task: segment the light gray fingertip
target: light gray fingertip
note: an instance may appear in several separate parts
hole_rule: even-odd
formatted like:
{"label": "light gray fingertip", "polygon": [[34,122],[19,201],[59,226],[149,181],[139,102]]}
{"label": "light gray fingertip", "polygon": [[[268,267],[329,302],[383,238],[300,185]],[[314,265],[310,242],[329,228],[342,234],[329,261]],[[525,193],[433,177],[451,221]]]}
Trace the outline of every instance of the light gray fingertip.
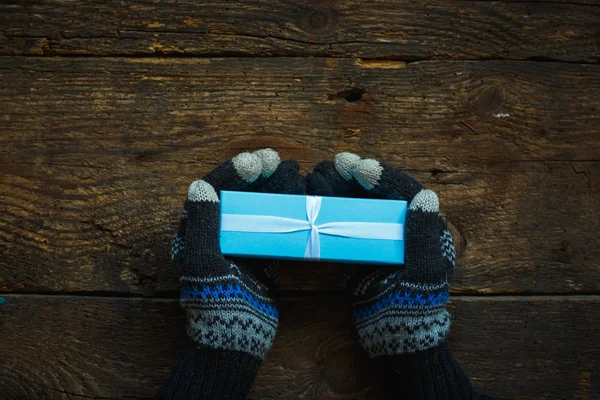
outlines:
{"label": "light gray fingertip", "polygon": [[281,160],[277,152],[271,148],[259,149],[252,154],[256,155],[260,159],[262,166],[262,176],[266,178],[270,177],[275,171],[279,165]]}
{"label": "light gray fingertip", "polygon": [[260,158],[256,155],[249,153],[245,152],[238,155],[232,159],[233,165],[237,173],[241,178],[247,182],[253,182],[259,177],[262,172],[262,163]]}
{"label": "light gray fingertip", "polygon": [[377,160],[371,159],[364,159],[359,161],[352,173],[356,179],[365,189],[370,190],[374,188],[378,183],[383,173],[383,167]]}
{"label": "light gray fingertip", "polygon": [[417,193],[411,202],[409,206],[409,210],[415,210],[419,209],[426,212],[439,212],[439,201],[438,197],[434,191],[427,189],[423,189]]}
{"label": "light gray fingertip", "polygon": [[360,158],[358,155],[348,152],[338,153],[335,157],[334,164],[337,171],[345,180],[350,180],[352,177],[352,172],[360,160]]}
{"label": "light gray fingertip", "polygon": [[198,202],[202,201],[219,202],[219,199],[212,185],[203,180],[198,180],[191,184],[188,190],[188,200]]}

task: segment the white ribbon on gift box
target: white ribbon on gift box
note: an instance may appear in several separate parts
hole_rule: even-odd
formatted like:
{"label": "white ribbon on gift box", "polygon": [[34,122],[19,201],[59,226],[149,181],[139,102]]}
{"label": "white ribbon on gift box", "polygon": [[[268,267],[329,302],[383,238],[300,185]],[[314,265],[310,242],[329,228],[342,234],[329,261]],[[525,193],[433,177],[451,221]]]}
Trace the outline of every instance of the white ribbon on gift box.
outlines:
{"label": "white ribbon on gift box", "polygon": [[263,215],[233,214],[221,214],[221,230],[235,232],[268,233],[288,233],[307,230],[311,231],[304,255],[305,259],[320,260],[320,243],[319,234],[323,234],[351,238],[389,240],[399,241],[404,239],[403,224],[397,223],[365,222],[333,222],[316,225],[315,223],[320,211],[322,200],[322,196],[306,196],[306,206],[307,220],[301,220],[282,217]]}

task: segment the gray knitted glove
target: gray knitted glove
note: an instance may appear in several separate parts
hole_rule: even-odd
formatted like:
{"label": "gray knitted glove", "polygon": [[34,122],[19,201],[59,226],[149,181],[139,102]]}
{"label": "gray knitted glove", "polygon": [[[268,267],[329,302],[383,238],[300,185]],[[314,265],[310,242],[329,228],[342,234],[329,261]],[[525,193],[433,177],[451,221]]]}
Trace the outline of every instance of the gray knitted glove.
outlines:
{"label": "gray knitted glove", "polygon": [[370,159],[363,159],[351,153],[339,153],[335,159],[335,163],[321,161],[307,178],[307,194],[327,196],[375,198],[405,200],[409,202],[405,230],[405,266],[347,266],[346,285],[353,295],[353,317],[361,343],[371,357],[410,353],[435,347],[444,340],[450,328],[450,314],[444,309],[448,299],[448,285],[454,270],[455,256],[453,240],[440,213],[437,195],[403,172],[383,163]]}

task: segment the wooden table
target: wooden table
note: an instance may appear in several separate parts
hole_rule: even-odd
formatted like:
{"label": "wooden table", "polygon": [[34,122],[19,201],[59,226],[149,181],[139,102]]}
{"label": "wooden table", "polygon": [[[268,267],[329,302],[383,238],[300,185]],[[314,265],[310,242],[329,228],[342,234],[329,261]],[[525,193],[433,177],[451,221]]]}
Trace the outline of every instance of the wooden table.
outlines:
{"label": "wooden table", "polygon": [[[458,270],[453,286],[451,348],[478,389],[499,398],[556,399],[599,399],[600,395],[600,71],[599,3],[595,0],[522,2],[498,1],[284,1],[80,1],[4,1],[0,6],[0,288],[6,302],[0,306],[0,396],[4,399],[150,399],[185,343],[184,319],[177,302],[177,276],[167,254],[189,183],[240,151],[271,147],[300,162],[304,171],[344,150],[384,160],[405,170],[437,192],[458,243]],[[250,395],[251,399],[377,399],[378,372],[369,367],[349,320],[349,303],[341,288],[341,266],[287,263],[282,266],[280,331]]]}

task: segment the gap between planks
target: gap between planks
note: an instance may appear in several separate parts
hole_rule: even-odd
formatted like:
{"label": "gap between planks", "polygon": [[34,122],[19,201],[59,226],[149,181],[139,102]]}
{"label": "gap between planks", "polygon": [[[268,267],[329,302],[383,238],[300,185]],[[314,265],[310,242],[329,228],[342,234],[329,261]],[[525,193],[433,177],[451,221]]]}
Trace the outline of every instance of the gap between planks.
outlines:
{"label": "gap between planks", "polygon": [[[497,57],[481,58],[458,57],[454,58],[450,57],[425,57],[421,58],[407,57],[408,58],[394,56],[390,57],[363,58],[351,56],[336,55],[326,56],[282,55],[272,55],[266,56],[246,54],[245,53],[224,55],[180,54],[159,54],[155,55],[147,54],[127,54],[129,53],[105,55],[85,54],[71,53],[73,54],[47,55],[1,54],[0,59],[5,58],[21,58],[72,59],[78,58],[109,59],[130,59],[145,60],[184,59],[194,60],[192,59],[233,59],[246,58],[269,59],[283,58],[304,59],[317,59],[356,60],[357,64],[363,68],[392,68],[390,63],[404,64],[404,66],[415,63],[433,61],[460,62],[490,62],[497,61],[520,63],[550,63],[565,64],[588,65],[600,65],[600,61],[596,62],[583,60],[563,60],[547,57],[530,57],[522,59]],[[377,67],[378,63],[385,65]],[[403,68],[399,66],[397,68]]]}

